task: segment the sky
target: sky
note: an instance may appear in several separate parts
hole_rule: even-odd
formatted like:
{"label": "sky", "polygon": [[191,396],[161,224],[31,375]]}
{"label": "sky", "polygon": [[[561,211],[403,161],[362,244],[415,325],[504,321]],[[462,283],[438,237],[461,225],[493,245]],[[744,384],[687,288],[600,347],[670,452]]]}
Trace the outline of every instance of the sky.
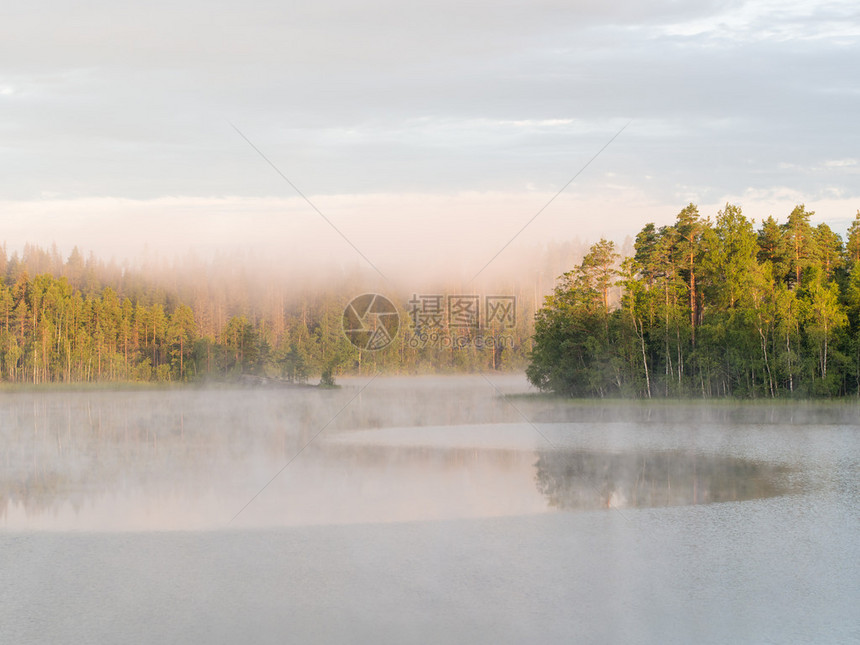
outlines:
{"label": "sky", "polygon": [[771,214],[783,221],[796,203],[843,233],[860,206],[860,6],[854,1],[664,1],[492,0],[415,2],[322,0],[312,3],[172,0],[140,3],[33,1],[0,8],[0,236],[10,250],[31,243],[131,259],[143,253],[210,253],[239,248],[299,265],[327,262],[364,266],[389,278],[432,266],[474,274],[503,249],[484,271],[515,263],[523,248],[572,238],[625,240],[649,221],[668,225],[689,201],[711,218],[729,201],[759,222]]}

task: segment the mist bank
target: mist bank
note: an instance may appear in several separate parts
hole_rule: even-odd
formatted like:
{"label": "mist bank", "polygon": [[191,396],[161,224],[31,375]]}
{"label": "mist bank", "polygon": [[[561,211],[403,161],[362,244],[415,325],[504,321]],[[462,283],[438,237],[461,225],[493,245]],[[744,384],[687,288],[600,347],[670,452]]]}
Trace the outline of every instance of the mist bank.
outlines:
{"label": "mist bank", "polygon": [[[340,390],[209,387],[90,389],[0,393],[0,464],[0,530],[218,530],[227,528],[246,503],[234,528],[410,521],[534,514],[563,510],[686,505],[763,498],[822,488],[835,456],[851,455],[858,406],[854,401],[699,401],[674,404],[663,401],[575,402],[516,394],[528,389],[521,375],[471,375],[345,379]],[[274,482],[271,477],[290,462],[289,468]]]}
{"label": "mist bank", "polygon": [[[208,262],[192,257],[167,262],[119,263],[83,255],[76,247],[65,260],[55,247],[48,251],[29,245],[23,255],[0,253],[0,382],[36,385],[46,383],[157,383],[202,381],[302,383],[318,378],[330,384],[336,376],[371,373],[421,373],[524,369],[532,331],[533,310],[540,295],[538,284],[486,283],[470,285],[467,280],[400,288],[358,272],[334,270],[305,279],[302,275],[289,276],[278,266],[231,255]],[[395,308],[399,323],[389,344],[377,351],[362,351],[344,334],[344,310],[354,297],[373,290],[386,294]],[[448,299],[464,298],[483,307],[487,296],[505,296],[512,306],[505,328],[471,325],[459,326],[449,316]],[[413,327],[417,299],[438,304],[432,334]]]}
{"label": "mist bank", "polygon": [[[171,260],[148,258],[120,263],[82,254],[76,247],[65,260],[56,248],[25,247],[23,255],[0,250],[0,381],[13,383],[210,382],[305,383],[319,378],[324,384],[344,375],[441,373],[527,370],[533,385],[568,396],[621,397],[785,397],[854,395],[860,390],[860,212],[848,230],[846,243],[826,224],[810,225],[811,212],[798,205],[783,224],[769,217],[756,232],[739,207],[729,204],[711,222],[691,203],[667,226],[646,225],[618,254],[614,243],[603,240],[589,248],[576,239],[531,250],[517,278],[455,278],[420,284],[388,280],[368,266],[343,265],[320,272],[296,272],[269,259],[231,253],[206,260],[192,255]],[[345,332],[345,308],[358,295],[370,292],[386,295],[398,320],[384,346],[363,346]],[[491,300],[508,299],[510,316],[503,320],[491,320]],[[560,274],[560,282],[547,298],[548,276]]]}

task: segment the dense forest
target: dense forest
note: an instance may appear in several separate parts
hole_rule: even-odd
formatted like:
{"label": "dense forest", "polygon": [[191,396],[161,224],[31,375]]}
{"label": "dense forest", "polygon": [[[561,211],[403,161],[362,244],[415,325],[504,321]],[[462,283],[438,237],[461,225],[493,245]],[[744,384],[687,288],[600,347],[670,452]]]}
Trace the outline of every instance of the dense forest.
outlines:
{"label": "dense forest", "polygon": [[[132,266],[103,261],[91,254],[87,258],[76,248],[65,259],[54,246],[50,251],[32,245],[10,255],[0,245],[0,382],[36,384],[54,382],[166,382],[254,377],[302,383],[315,378],[331,383],[336,375],[375,372],[405,373],[491,369],[524,369],[529,351],[533,320],[533,296],[504,290],[517,298],[516,324],[505,327],[455,329],[444,310],[431,334],[413,325],[409,302],[413,293],[388,294],[400,313],[401,327],[392,344],[378,351],[358,351],[343,334],[342,316],[349,299],[367,290],[353,274],[296,278],[280,277],[270,268],[248,269],[247,257],[217,257],[207,263],[192,257],[173,262],[154,261]],[[462,285],[453,285],[439,294],[465,293]]]}
{"label": "dense forest", "polygon": [[549,247],[552,264],[582,262],[564,275],[536,315],[532,314],[544,277],[525,288],[528,278],[471,296],[480,310],[487,295],[502,294],[515,300],[516,313],[505,325],[456,326],[447,296],[470,293],[469,285],[454,283],[438,290],[435,328],[421,328],[409,303],[435,296],[378,289],[392,300],[400,313],[401,328],[391,344],[378,351],[359,351],[343,334],[343,311],[351,298],[368,290],[354,271],[313,278],[278,277],[266,269],[249,270],[247,258],[223,257],[119,264],[84,255],[76,248],[65,258],[57,250],[26,246],[20,255],[0,245],[0,382],[39,384],[53,382],[166,382],[254,377],[302,383],[317,378],[330,383],[337,375],[373,372],[409,373],[527,368],[527,376],[538,388],[571,396],[733,396],[752,397],[860,395],[860,210],[844,241],[826,224],[812,225],[805,206],[797,206],[783,224],[770,217],[757,228],[731,203],[710,220],[690,203],[668,226],[645,225],[623,259],[612,242],[603,240],[582,251]]}
{"label": "dense forest", "polygon": [[564,274],[536,316],[533,354],[526,374],[532,383],[542,389],[571,396],[683,397],[702,396],[774,397],[860,395],[860,211],[848,230],[846,243],[826,224],[810,225],[811,212],[798,205],[781,225],[771,216],[756,230],[737,205],[727,204],[711,222],[692,203],[679,212],[674,224],[658,228],[649,223],[636,235],[633,256],[621,260],[612,242],[602,240],[592,246],[578,267]]}

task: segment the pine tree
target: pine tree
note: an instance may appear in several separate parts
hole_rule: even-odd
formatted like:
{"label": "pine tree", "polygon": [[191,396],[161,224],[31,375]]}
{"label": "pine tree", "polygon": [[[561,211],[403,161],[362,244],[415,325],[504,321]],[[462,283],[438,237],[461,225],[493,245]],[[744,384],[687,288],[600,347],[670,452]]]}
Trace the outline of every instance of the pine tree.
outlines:
{"label": "pine tree", "polygon": [[801,283],[801,277],[803,270],[813,262],[816,254],[816,249],[813,230],[810,224],[810,217],[815,213],[806,211],[802,204],[794,208],[783,228],[784,238],[788,253],[789,277],[789,285],[797,289]]}

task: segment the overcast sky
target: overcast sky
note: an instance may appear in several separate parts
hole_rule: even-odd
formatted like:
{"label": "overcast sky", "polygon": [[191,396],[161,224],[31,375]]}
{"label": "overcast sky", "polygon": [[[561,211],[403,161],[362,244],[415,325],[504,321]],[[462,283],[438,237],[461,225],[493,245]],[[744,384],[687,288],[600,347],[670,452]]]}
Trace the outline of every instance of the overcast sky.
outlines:
{"label": "overcast sky", "polygon": [[0,233],[12,249],[29,242],[132,256],[148,245],[173,253],[189,248],[204,252],[239,245],[302,260],[329,254],[353,261],[359,257],[230,125],[235,125],[383,272],[390,275],[418,257],[481,267],[627,123],[627,127],[526,230],[504,254],[516,254],[518,245],[573,237],[622,239],[649,221],[666,224],[691,200],[708,216],[730,200],[758,221],[770,214],[782,219],[801,201],[841,233],[860,207],[860,11],[857,1],[685,2],[519,0],[414,2],[321,0],[314,3],[155,1],[132,7],[116,2],[33,2],[5,4],[0,13]]}

